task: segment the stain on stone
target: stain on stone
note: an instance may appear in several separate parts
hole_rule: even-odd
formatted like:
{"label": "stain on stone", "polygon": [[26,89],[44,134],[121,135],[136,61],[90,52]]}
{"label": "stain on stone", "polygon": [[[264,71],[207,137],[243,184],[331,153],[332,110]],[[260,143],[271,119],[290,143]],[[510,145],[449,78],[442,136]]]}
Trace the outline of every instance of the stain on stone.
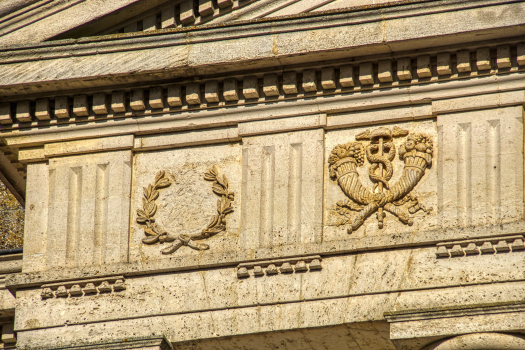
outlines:
{"label": "stain on stone", "polygon": [[24,220],[24,209],[1,181],[0,183],[0,250],[21,248],[23,244]]}

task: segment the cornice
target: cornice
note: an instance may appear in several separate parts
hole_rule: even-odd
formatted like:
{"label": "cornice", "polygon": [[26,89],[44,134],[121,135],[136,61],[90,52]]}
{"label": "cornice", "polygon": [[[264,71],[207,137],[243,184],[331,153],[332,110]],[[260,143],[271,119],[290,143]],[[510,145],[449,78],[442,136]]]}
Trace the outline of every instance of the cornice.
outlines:
{"label": "cornice", "polygon": [[[208,80],[189,81],[185,83],[138,86],[125,89],[105,90],[50,97],[40,93],[33,99],[0,103],[0,130],[8,145],[38,145],[38,138],[20,143],[12,140],[20,133],[25,136],[52,133],[69,133],[64,139],[75,139],[73,131],[102,128],[110,135],[111,123],[99,124],[101,120],[119,120],[120,133],[148,134],[148,124],[157,124],[152,128],[158,128],[160,123],[172,121],[170,131],[226,126],[249,120],[278,118],[319,113],[329,114],[390,106],[429,103],[438,99],[521,89],[514,81],[519,83],[525,70],[525,43],[491,46],[485,46],[475,49],[429,54],[420,51],[420,56],[395,58],[378,56],[373,60],[327,66],[322,61],[305,69],[295,69],[254,74],[217,76]],[[126,130],[125,125],[144,125],[132,130]],[[475,92],[455,90],[477,87]],[[269,107],[272,111],[266,118],[263,114]],[[54,130],[54,126],[61,126],[60,130]],[[250,118],[254,112],[259,115]],[[290,102],[294,102],[292,112]]]}
{"label": "cornice", "polygon": [[[172,256],[165,258],[123,263],[115,263],[98,266],[90,266],[74,268],[57,268],[34,272],[25,272],[8,275],[5,286],[13,292],[17,289],[35,287],[39,287],[44,284],[120,275],[127,277],[164,273],[177,273],[183,271],[188,271],[213,268],[236,268],[238,264],[270,260],[320,255],[323,259],[331,256],[379,251],[387,249],[420,249],[434,247],[438,242],[456,241],[461,238],[496,240],[502,237],[523,233],[525,229],[525,221],[515,223],[455,229],[421,231],[416,235],[412,232],[397,233],[385,235],[304,244],[299,246],[291,244],[270,248],[261,248],[245,250],[232,250],[219,252],[198,256],[191,255],[181,256]],[[478,284],[481,282],[474,279],[471,284]]]}
{"label": "cornice", "polygon": [[[243,65],[248,69],[277,68],[329,59],[349,59],[374,54],[384,54],[439,46],[445,40],[450,45],[472,42],[482,36],[487,40],[525,34],[522,18],[517,15],[525,10],[525,3],[521,1],[469,1],[467,7],[464,1],[453,1],[418,3],[368,9],[360,11],[334,11],[329,13],[311,14],[266,20],[258,20],[220,25],[161,30],[149,32],[112,35],[74,40],[67,40],[31,45],[6,47],[0,51],[0,65],[5,71],[0,77],[0,93],[5,97],[23,94],[47,92],[143,82],[187,78],[208,74],[231,73]],[[496,18],[487,19],[482,16],[487,11],[497,14]],[[405,23],[408,19],[412,23],[409,30]]]}

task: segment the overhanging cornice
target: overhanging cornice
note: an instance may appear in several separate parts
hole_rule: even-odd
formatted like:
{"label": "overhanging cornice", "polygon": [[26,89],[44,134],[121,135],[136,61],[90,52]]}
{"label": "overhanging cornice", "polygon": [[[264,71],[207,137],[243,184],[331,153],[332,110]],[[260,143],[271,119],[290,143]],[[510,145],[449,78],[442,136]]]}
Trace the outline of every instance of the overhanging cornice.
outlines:
{"label": "overhanging cornice", "polygon": [[245,70],[287,66],[326,60],[350,60],[354,57],[378,54],[393,54],[397,52],[465,43],[524,35],[523,15],[525,11],[525,1],[472,1],[456,0],[405,4],[397,6],[372,8],[361,11],[352,10],[279,18],[271,21],[261,20],[179,30],[161,30],[149,33],[113,35],[5,48],[0,50],[0,94],[5,97],[16,95],[121,85],[151,81],[185,79],[197,76],[238,71],[240,67]]}

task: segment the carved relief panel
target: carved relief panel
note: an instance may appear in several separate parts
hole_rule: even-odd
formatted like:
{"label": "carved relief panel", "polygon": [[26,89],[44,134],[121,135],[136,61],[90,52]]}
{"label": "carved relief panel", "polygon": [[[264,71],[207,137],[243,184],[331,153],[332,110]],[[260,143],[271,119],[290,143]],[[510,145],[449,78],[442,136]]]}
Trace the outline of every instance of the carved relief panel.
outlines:
{"label": "carved relief panel", "polygon": [[60,267],[73,267],[94,266],[115,263],[128,262],[131,168],[131,150],[91,154],[52,158],[46,163],[30,164],[28,176],[32,190],[28,197],[28,212],[26,222],[28,243],[24,247],[24,272],[43,270]]}
{"label": "carved relief panel", "polygon": [[436,228],[436,185],[437,177],[434,160],[438,151],[435,144],[437,133],[435,121],[426,121],[373,127],[362,127],[328,132],[326,136],[325,156],[327,160],[325,169],[325,225],[324,238],[328,240],[344,239],[349,233],[354,238],[363,236],[411,230],[431,229]]}
{"label": "carved relief panel", "polygon": [[237,250],[240,230],[240,214],[241,198],[240,194],[241,174],[241,148],[239,144],[227,144],[225,145],[199,146],[169,150],[139,153],[135,154],[134,167],[135,171],[132,192],[133,204],[130,255],[130,260],[134,261],[142,258],[157,259],[167,256],[189,255],[208,250],[211,252]]}
{"label": "carved relief panel", "polygon": [[438,138],[442,151],[437,162],[439,176],[437,189],[438,193],[439,226],[444,228],[486,225],[496,225],[523,220],[524,213],[523,200],[523,107],[517,106],[438,116]]}

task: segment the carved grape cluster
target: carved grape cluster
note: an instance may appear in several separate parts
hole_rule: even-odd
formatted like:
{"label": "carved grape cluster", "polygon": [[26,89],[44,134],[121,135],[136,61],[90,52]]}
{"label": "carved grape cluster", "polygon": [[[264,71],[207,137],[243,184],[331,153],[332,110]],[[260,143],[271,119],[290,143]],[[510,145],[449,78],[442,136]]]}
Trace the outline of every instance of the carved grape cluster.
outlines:
{"label": "carved grape cluster", "polygon": [[400,159],[404,159],[406,153],[416,150],[417,152],[426,153],[432,156],[433,152],[433,142],[432,137],[428,135],[423,133],[414,133],[409,135],[408,136],[406,141],[399,149],[399,155]]}
{"label": "carved grape cluster", "polygon": [[358,166],[362,166],[364,164],[365,154],[365,150],[363,146],[360,142],[350,142],[343,145],[337,145],[332,151],[328,161],[331,165],[335,164],[338,160],[349,157],[355,159]]}
{"label": "carved grape cluster", "polygon": [[363,166],[365,159],[365,149],[360,142],[349,142],[346,144],[341,144],[336,146],[332,151],[328,159],[330,166],[330,178],[335,179],[336,177],[337,162],[343,159],[348,158],[354,161],[357,166]]}

